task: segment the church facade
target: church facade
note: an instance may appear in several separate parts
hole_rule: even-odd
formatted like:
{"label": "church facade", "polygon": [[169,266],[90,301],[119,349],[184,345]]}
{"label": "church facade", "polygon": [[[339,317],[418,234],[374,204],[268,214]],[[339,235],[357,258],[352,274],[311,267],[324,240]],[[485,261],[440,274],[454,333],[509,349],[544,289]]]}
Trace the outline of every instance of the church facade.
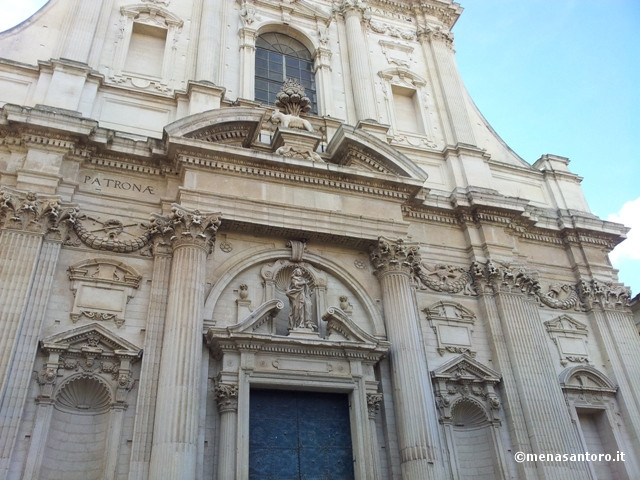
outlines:
{"label": "church facade", "polygon": [[68,0],[50,0],[37,14],[0,35],[0,479],[200,479],[237,480],[300,479],[632,479],[640,477],[640,344],[627,287],[619,283],[607,255],[625,237],[626,227],[593,216],[567,158],[548,154],[529,165],[503,142],[470,100],[456,68],[452,30],[463,8],[451,0]]}

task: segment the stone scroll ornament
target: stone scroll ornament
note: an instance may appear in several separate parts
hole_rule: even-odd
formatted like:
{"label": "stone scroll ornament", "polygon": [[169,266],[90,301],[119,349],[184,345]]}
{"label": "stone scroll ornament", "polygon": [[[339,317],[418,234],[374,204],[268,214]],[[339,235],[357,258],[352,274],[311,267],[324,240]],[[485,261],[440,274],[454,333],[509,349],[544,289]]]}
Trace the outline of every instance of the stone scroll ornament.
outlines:
{"label": "stone scroll ornament", "polygon": [[45,199],[32,192],[27,193],[15,192],[3,188],[0,191],[0,227],[4,227],[19,230],[41,233],[47,232],[49,230],[56,229],[63,215],[64,210],[57,199]]}
{"label": "stone scroll ornament", "polygon": [[470,274],[475,287],[479,292],[490,291],[502,291],[532,295],[539,304],[555,309],[583,311],[591,308],[595,305],[599,305],[604,308],[617,309],[627,308],[631,297],[630,289],[622,285],[616,285],[610,282],[602,282],[597,280],[581,281],[576,285],[555,283],[548,286],[546,293],[537,278],[537,272],[529,269],[522,265],[510,264],[503,264],[490,260],[485,264],[474,262],[471,267]]}
{"label": "stone scroll ornament", "polygon": [[170,244],[187,240],[202,244],[206,248],[210,249],[215,239],[215,234],[220,224],[221,213],[211,214],[185,208],[177,204],[173,204],[171,214],[165,216],[153,213],[150,222],[140,224],[143,230],[142,234],[126,240],[117,238],[122,231],[122,224],[116,220],[108,220],[103,223],[105,235],[97,235],[86,228],[83,222],[87,217],[80,214],[79,209],[75,207],[67,211],[63,220],[69,223],[82,243],[93,249],[110,251],[120,253],[130,253],[138,251],[151,244],[154,239]]}

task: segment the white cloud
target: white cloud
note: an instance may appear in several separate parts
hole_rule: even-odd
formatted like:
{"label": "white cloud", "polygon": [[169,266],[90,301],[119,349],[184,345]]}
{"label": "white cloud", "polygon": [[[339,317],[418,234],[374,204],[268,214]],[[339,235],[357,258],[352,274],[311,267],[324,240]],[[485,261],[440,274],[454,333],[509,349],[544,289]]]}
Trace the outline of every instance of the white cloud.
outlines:
{"label": "white cloud", "polygon": [[619,212],[609,215],[608,220],[619,223],[631,228],[627,235],[627,239],[617,246],[610,254],[610,258],[615,267],[619,268],[620,264],[625,260],[640,260],[640,197],[636,199],[625,203],[621,208]]}

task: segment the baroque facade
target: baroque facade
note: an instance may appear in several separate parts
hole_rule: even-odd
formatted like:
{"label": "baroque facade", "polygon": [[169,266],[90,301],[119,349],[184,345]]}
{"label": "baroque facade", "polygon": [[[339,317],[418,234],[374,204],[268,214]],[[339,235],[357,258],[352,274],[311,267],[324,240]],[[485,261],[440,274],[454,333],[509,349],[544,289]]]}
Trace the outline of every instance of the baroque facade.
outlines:
{"label": "baroque facade", "polygon": [[[0,479],[440,479],[631,479],[640,477],[640,342],[629,303],[630,290],[619,283],[606,254],[625,237],[625,228],[592,215],[567,158],[545,154],[531,166],[509,149],[482,117],[465,90],[455,64],[452,29],[463,8],[451,0],[68,0],[51,0],[38,13],[0,37]],[[611,453],[611,461],[516,460],[515,454]]]}

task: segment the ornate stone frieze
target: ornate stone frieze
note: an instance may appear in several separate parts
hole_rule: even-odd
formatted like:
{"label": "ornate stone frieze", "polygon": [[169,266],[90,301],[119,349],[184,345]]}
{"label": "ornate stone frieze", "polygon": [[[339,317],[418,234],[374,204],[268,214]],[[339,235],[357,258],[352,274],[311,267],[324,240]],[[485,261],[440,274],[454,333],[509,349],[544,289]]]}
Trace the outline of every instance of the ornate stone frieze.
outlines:
{"label": "ornate stone frieze", "polygon": [[380,409],[383,398],[383,395],[379,393],[367,393],[367,405],[369,418],[373,420],[375,419]]}
{"label": "ornate stone frieze", "polygon": [[415,40],[416,36],[416,31],[414,30],[404,29],[388,23],[373,20],[369,20],[368,23],[369,27],[373,32],[384,35],[404,40]]}
{"label": "ornate stone frieze", "polygon": [[220,413],[237,411],[238,405],[238,386],[236,385],[227,384],[218,382],[215,387],[215,394],[217,407]]}
{"label": "ornate stone frieze", "polygon": [[500,382],[501,378],[500,374],[492,369],[481,364],[467,355],[463,354],[446,363],[432,372],[436,397],[436,404],[440,413],[440,423],[452,423],[452,409],[458,402],[470,402],[480,408],[485,416],[478,423],[490,422],[500,424],[499,413],[501,403],[494,387]]}
{"label": "ornate stone frieze", "polygon": [[412,243],[405,243],[403,239],[393,240],[382,237],[380,237],[377,244],[370,247],[370,260],[377,275],[394,272],[399,272],[409,274],[413,272],[420,261],[420,256],[418,244]]}
{"label": "ornate stone frieze", "polygon": [[487,291],[487,287],[490,291],[498,292],[517,293],[522,293],[526,294],[538,292],[540,287],[537,278],[537,272],[530,270],[525,266],[520,264],[504,264],[490,260],[485,265],[475,262],[472,264],[471,275],[478,291]]}
{"label": "ornate stone frieze", "polygon": [[591,309],[598,304],[601,308],[612,309],[625,309],[629,307],[629,302],[631,298],[631,292],[629,288],[623,285],[610,282],[604,282],[596,280],[586,281],[584,280],[579,283],[577,288],[580,296],[587,309]]}
{"label": "ornate stone frieze", "polygon": [[49,198],[46,199],[32,192],[26,193],[9,190],[4,188],[0,190],[0,228],[4,227],[10,229],[43,234],[52,229],[57,227],[58,220],[62,213],[62,208],[58,200]]}
{"label": "ornate stone frieze", "polygon": [[436,264],[432,268],[421,262],[415,265],[414,273],[421,283],[423,287],[439,292],[454,293],[462,293],[465,295],[477,295],[474,289],[472,280],[468,269],[444,264]]}

